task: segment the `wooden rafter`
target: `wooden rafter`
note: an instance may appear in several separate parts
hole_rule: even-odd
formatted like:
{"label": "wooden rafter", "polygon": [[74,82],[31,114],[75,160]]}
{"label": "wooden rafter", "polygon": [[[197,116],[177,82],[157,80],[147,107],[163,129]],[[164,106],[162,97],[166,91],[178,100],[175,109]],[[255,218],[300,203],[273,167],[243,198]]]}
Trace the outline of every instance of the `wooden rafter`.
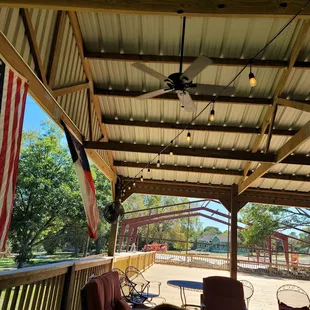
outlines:
{"label": "wooden rafter", "polygon": [[44,83],[46,87],[47,85],[46,73],[42,62],[40,53],[38,45],[36,39],[36,34],[32,24],[30,13],[28,9],[20,9],[20,14],[22,18],[25,29],[25,32],[27,36],[32,56],[35,64],[35,68],[40,80]]}
{"label": "wooden rafter", "polygon": [[[68,15],[75,39],[77,43],[78,50],[82,63],[85,74],[88,80],[91,101],[95,109],[95,113],[103,136],[103,141],[108,141],[108,137],[106,129],[104,125],[101,120],[102,116],[102,112],[100,106],[99,101],[97,97],[94,93],[94,86],[93,77],[90,68],[88,59],[85,58],[84,53],[84,47],[82,35],[79,23],[76,12],[68,12]],[[113,166],[113,158],[111,152],[107,152],[109,160],[109,165],[115,174],[115,169]],[[114,175],[114,179],[117,177]]]}
{"label": "wooden rafter", "polygon": [[[272,99],[264,98],[260,98],[238,97],[220,96],[216,102],[219,103],[223,102],[228,103],[258,105],[268,105],[268,106],[272,104]],[[94,91],[97,96],[125,97],[133,98],[141,95],[145,93],[138,91],[114,90],[101,89],[96,87]],[[149,99],[153,101],[164,100],[168,100],[177,101],[179,100],[176,94],[166,94]],[[192,95],[193,100],[198,102],[203,101],[201,102],[211,101],[215,98],[213,96],[205,95]]]}
{"label": "wooden rafter", "polygon": [[[171,165],[162,165],[158,168],[155,163],[148,166],[153,170],[166,171],[190,172],[206,174],[224,175],[237,176],[242,176],[243,172],[238,170],[222,169],[217,168],[213,169],[214,168],[196,167],[192,167],[176,165],[177,166]],[[277,180],[278,179],[291,181],[310,182],[310,176],[303,175],[299,175],[270,173],[266,173],[263,177],[267,179],[273,179]],[[148,163],[138,163],[132,162],[114,161],[114,166],[118,167],[137,168],[145,168]]]}
{"label": "wooden rafter", "polygon": [[53,90],[53,96],[55,97],[64,96],[73,93],[85,90],[89,88],[89,83],[80,83],[82,84],[78,84],[62,88],[54,89]]}
{"label": "wooden rafter", "polygon": [[[171,148],[167,148],[162,154],[168,154],[172,148],[173,153],[178,156],[188,156],[206,158],[216,158],[236,160],[253,160],[254,162],[258,162],[273,163],[276,159],[274,154],[252,153],[244,151],[240,151],[236,150],[235,151],[227,150],[207,149],[183,147],[175,147]],[[86,149],[118,151],[122,152],[145,153],[157,154],[162,151],[163,147],[160,145],[147,145],[143,144],[123,143],[113,141],[105,142],[90,142],[86,141],[84,144]],[[283,162],[289,164],[310,165],[309,158],[305,155],[294,155],[286,158]]]}
{"label": "wooden rafter", "polygon": [[293,152],[302,144],[310,138],[310,120],[301,130],[290,139],[277,151],[274,163],[266,163],[262,164],[248,177],[243,182],[239,184],[238,193],[240,194],[253,184],[257,179],[261,177],[266,173],[276,164],[282,162]]}
{"label": "wooden rafter", "polygon": [[[166,15],[173,15],[177,16],[180,11],[190,16],[209,16],[252,17],[271,17],[285,16],[292,16],[305,5],[305,1],[299,0],[286,2],[282,5],[282,1],[274,0],[258,0],[254,2],[250,0],[227,0],[223,2],[215,1],[208,1],[192,0],[185,3],[175,0],[170,1],[158,0],[137,1],[133,2],[120,1],[90,0],[87,1],[83,0],[65,1],[59,0],[17,0],[11,1],[5,0],[0,3],[7,7],[21,7],[75,11],[88,11],[118,13],[145,14]],[[305,16],[310,15],[310,9],[308,6],[301,14]]]}
{"label": "wooden rafter", "polygon": [[[180,57],[173,55],[158,55],[136,54],[105,53],[97,52],[85,52],[85,57],[91,60],[119,61],[126,62],[160,63],[173,64],[178,64],[180,61]],[[285,68],[289,66],[289,62],[284,60],[264,60],[258,59],[253,61],[252,66],[259,68]],[[243,66],[248,64],[249,60],[245,59],[233,58],[219,58],[209,57],[213,62],[213,66]],[[310,69],[310,62],[303,62],[299,61],[294,63],[294,68],[302,69],[306,70]],[[191,64],[198,56],[184,56],[183,61],[184,64]]]}
{"label": "wooden rafter", "polygon": [[64,11],[58,11],[57,15],[54,33],[52,42],[51,47],[50,57],[48,67],[47,74],[47,78],[48,84],[50,88],[53,88],[56,78],[60,56],[61,49],[63,38],[64,30],[65,26],[66,14]]}
{"label": "wooden rafter", "polygon": [[[248,134],[259,134],[261,130],[254,127],[227,126],[220,126],[209,124],[211,125],[200,124],[190,125],[183,123],[177,123],[179,124],[166,122],[162,123],[160,122],[144,121],[137,121],[133,120],[133,121],[121,119],[115,119],[107,118],[103,117],[102,122],[106,125],[124,126],[137,127],[147,128],[166,129],[181,130],[188,126],[187,129],[191,131],[217,132],[233,133]],[[274,129],[273,132],[274,135],[287,136],[292,136],[297,132],[296,130],[280,129]]]}
{"label": "wooden rafter", "polygon": [[291,108],[300,110],[306,112],[310,112],[310,103],[300,102],[286,99],[278,98],[277,102],[279,103],[277,104],[284,106],[289,107]]}
{"label": "wooden rafter", "polygon": [[[184,197],[217,199],[221,201],[222,203],[226,201],[230,198],[231,186],[212,185],[187,182],[151,180],[145,178],[142,183],[138,178],[136,181],[136,187],[131,187],[131,190],[126,191],[125,197],[129,197],[133,193],[148,194],[174,196],[180,196]],[[248,202],[280,205],[287,206],[293,206],[304,208],[309,208],[310,202],[310,194],[306,192],[285,191],[264,189],[259,189],[249,188],[247,191],[236,197],[238,204],[243,205]],[[130,181],[128,178],[123,178],[124,183]]]}
{"label": "wooden rafter", "polygon": [[[272,105],[268,107],[263,120],[260,134],[255,140],[254,144],[252,148],[252,152],[255,153],[260,147],[265,133],[272,120],[274,120],[276,111],[276,106],[278,101],[278,97],[280,96],[283,90],[291,72],[301,49],[307,34],[309,30],[310,25],[308,20],[303,20],[301,24],[298,34],[293,46],[289,62],[289,66],[283,71],[277,86],[274,96]],[[239,184],[239,195],[241,190],[243,191],[247,188],[258,178],[268,171],[272,167],[267,167],[267,164],[264,168],[258,167],[256,173],[254,172],[249,178],[247,175],[252,163],[249,160],[245,165],[244,172],[244,176],[241,180]],[[271,139],[272,128],[270,128],[269,136],[267,140],[267,149]]]}

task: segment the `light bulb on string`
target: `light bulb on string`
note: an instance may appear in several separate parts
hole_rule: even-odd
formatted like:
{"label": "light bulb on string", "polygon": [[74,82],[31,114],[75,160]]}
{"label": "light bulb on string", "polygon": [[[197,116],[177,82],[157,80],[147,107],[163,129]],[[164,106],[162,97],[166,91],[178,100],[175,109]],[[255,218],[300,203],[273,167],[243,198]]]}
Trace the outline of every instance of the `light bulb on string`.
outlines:
{"label": "light bulb on string", "polygon": [[134,180],[133,185],[133,187],[136,187],[136,184]]}
{"label": "light bulb on string", "polygon": [[141,175],[140,180],[142,183],[143,181],[143,175]]}
{"label": "light bulb on string", "polygon": [[252,65],[250,65],[249,81],[249,83],[251,87],[255,87],[257,83],[257,81],[253,72],[252,71]]}
{"label": "light bulb on string", "polygon": [[129,192],[131,189],[131,187],[129,185],[128,188]]}
{"label": "light bulb on string", "polygon": [[215,110],[212,108],[211,112],[210,110],[209,121],[211,121],[211,122],[215,120]]}
{"label": "light bulb on string", "polygon": [[149,174],[151,170],[150,169],[149,167],[148,170]]}
{"label": "light bulb on string", "polygon": [[171,145],[169,155],[171,156],[175,155],[173,153],[172,147],[173,143],[173,141],[172,139],[170,143]]}
{"label": "light bulb on string", "polygon": [[160,154],[158,154],[158,158],[156,166],[157,166],[158,169],[160,166]]}
{"label": "light bulb on string", "polygon": [[191,139],[191,133],[188,131],[186,139],[189,143]]}

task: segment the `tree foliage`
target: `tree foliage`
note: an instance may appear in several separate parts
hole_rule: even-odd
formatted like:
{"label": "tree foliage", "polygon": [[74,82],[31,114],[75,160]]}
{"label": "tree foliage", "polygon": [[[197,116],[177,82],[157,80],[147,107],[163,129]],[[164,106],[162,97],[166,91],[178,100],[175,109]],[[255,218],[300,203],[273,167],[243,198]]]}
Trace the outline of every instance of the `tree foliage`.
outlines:
{"label": "tree foliage", "polygon": [[266,238],[272,235],[272,232],[276,231],[280,226],[280,221],[281,207],[273,206],[268,206],[257,204],[252,204],[245,207],[241,212],[241,221],[248,226],[240,232],[244,239],[244,243],[248,246],[263,246]]}

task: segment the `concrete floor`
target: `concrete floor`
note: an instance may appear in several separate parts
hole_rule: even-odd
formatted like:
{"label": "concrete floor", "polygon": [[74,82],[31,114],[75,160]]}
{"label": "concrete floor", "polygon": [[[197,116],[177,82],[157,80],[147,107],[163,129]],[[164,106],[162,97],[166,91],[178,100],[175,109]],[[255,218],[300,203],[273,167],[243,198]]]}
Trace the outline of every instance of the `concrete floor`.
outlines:
{"label": "concrete floor", "polygon": [[[181,305],[180,293],[179,289],[167,285],[167,280],[183,280],[202,281],[202,278],[210,276],[229,276],[228,271],[220,271],[208,269],[193,268],[156,264],[144,272],[146,279],[161,282],[161,294],[166,300],[169,303],[179,306]],[[249,309],[254,310],[265,310],[278,309],[276,294],[277,289],[284,284],[294,284],[304,289],[309,295],[310,291],[310,281],[284,279],[280,278],[275,278],[264,276],[256,276],[240,273],[238,273],[238,280],[248,280],[254,285],[254,294],[251,299]],[[186,291],[187,304],[200,304],[200,292]]]}

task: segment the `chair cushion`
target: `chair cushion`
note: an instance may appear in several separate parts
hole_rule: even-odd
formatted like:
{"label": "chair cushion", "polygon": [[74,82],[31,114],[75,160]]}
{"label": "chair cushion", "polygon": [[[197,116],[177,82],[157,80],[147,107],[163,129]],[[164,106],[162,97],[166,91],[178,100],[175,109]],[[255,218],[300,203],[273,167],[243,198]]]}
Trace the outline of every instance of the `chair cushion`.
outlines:
{"label": "chair cushion", "polygon": [[121,299],[119,300],[117,300],[115,304],[115,310],[130,310],[131,308],[125,300]]}
{"label": "chair cushion", "polygon": [[109,272],[100,276],[92,278],[82,289],[82,297],[83,309],[92,310],[114,310],[115,304],[117,300],[121,299],[120,285],[118,273],[116,272]]}
{"label": "chair cushion", "polygon": [[279,310],[309,310],[309,307],[306,306],[302,307],[293,307],[289,306],[284,303],[280,303],[279,306]]}

